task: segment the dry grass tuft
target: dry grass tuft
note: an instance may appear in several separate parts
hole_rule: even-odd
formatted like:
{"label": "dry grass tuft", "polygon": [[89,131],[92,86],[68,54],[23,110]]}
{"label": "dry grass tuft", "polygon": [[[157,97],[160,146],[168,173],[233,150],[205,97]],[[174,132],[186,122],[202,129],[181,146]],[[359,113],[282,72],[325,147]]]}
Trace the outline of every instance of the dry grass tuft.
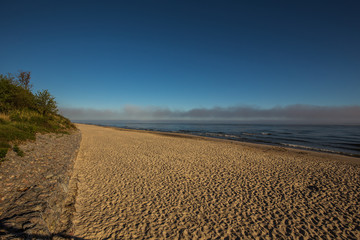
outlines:
{"label": "dry grass tuft", "polygon": [[0,119],[4,121],[10,121],[10,117],[4,113],[0,113]]}

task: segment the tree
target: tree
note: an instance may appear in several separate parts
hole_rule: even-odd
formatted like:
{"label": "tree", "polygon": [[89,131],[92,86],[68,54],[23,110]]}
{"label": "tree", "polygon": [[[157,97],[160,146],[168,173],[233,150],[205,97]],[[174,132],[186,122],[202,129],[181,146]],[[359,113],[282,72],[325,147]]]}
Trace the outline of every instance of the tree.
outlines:
{"label": "tree", "polygon": [[42,91],[38,91],[35,95],[35,102],[37,106],[38,112],[45,116],[50,113],[57,113],[58,109],[57,108],[57,104],[54,97],[47,91],[49,90],[44,90]]}
{"label": "tree", "polygon": [[30,83],[31,75],[30,77],[31,72],[19,71],[17,75],[17,80],[21,87],[22,86],[24,89],[29,90],[33,87],[32,86]]}

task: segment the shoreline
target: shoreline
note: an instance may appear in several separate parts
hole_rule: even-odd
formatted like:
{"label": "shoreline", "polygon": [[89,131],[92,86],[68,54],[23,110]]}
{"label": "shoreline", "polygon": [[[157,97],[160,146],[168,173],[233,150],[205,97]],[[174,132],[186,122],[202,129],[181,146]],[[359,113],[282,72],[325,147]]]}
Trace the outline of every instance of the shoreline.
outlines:
{"label": "shoreline", "polygon": [[127,128],[123,128],[119,127],[87,123],[74,123],[77,125],[86,125],[95,126],[114,129],[117,130],[135,132],[154,134],[167,136],[172,137],[177,137],[184,138],[205,140],[209,141],[230,142],[234,144],[238,144],[242,145],[242,144],[255,147],[263,148],[280,149],[284,149],[289,151],[293,151],[296,153],[300,153],[320,155],[328,156],[332,158],[333,156],[339,157],[343,157],[349,161],[353,162],[356,164],[360,164],[360,155],[354,155],[338,152],[323,151],[319,150],[299,148],[295,147],[278,145],[275,144],[259,143],[237,140],[207,136],[202,136],[188,133],[172,132],[165,131],[147,130]]}
{"label": "shoreline", "polygon": [[133,130],[78,124],[83,137],[74,169],[78,182],[78,193],[75,204],[74,225],[74,236],[87,239],[212,239],[218,238],[241,239],[271,238],[278,239],[300,239],[337,238],[356,239],[360,237],[360,166],[358,159],[339,155],[320,153],[233,141],[193,136],[184,134],[166,134],[157,132]]}

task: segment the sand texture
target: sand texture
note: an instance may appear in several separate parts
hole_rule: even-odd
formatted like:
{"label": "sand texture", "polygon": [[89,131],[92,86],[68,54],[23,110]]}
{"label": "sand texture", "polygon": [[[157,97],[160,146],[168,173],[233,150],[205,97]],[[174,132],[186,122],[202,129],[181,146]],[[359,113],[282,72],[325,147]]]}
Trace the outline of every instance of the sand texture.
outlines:
{"label": "sand texture", "polygon": [[78,150],[80,145],[81,137],[80,131],[75,131],[70,134],[57,134],[53,133],[45,134],[36,134],[36,141],[29,141],[18,146],[24,153],[23,157],[17,155],[14,151],[10,149],[4,161],[0,163],[0,239],[57,239],[56,237],[63,239],[69,237],[65,232],[71,228],[71,221],[74,208],[72,207],[74,202],[72,196],[76,193],[69,184]]}
{"label": "sand texture", "polygon": [[87,239],[288,239],[360,239],[360,159],[281,148],[232,142],[223,140],[208,140],[196,137],[176,137],[171,135],[134,131],[119,130],[89,125],[77,125],[82,133],[82,140],[73,175],[78,179],[78,193],[75,206],[74,223],[74,236]]}

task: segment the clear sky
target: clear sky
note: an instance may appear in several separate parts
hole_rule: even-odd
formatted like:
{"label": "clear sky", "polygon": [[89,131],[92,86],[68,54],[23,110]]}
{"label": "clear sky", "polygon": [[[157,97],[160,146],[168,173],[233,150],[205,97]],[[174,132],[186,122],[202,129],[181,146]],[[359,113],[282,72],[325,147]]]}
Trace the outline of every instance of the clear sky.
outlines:
{"label": "clear sky", "polygon": [[121,118],[126,113],[142,112],[131,116],[140,118],[151,112],[152,118],[156,118],[155,113],[163,112],[188,113],[195,109],[234,111],[240,108],[269,110],[280,108],[287,109],[297,105],[323,107],[327,109],[354,106],[357,112],[360,102],[360,1],[229,1],[149,1],[93,1],[87,0],[37,1],[0,0],[1,17],[0,26],[0,73],[15,72],[19,70],[30,71],[35,89],[48,89],[56,98],[61,109],[71,118]]}

